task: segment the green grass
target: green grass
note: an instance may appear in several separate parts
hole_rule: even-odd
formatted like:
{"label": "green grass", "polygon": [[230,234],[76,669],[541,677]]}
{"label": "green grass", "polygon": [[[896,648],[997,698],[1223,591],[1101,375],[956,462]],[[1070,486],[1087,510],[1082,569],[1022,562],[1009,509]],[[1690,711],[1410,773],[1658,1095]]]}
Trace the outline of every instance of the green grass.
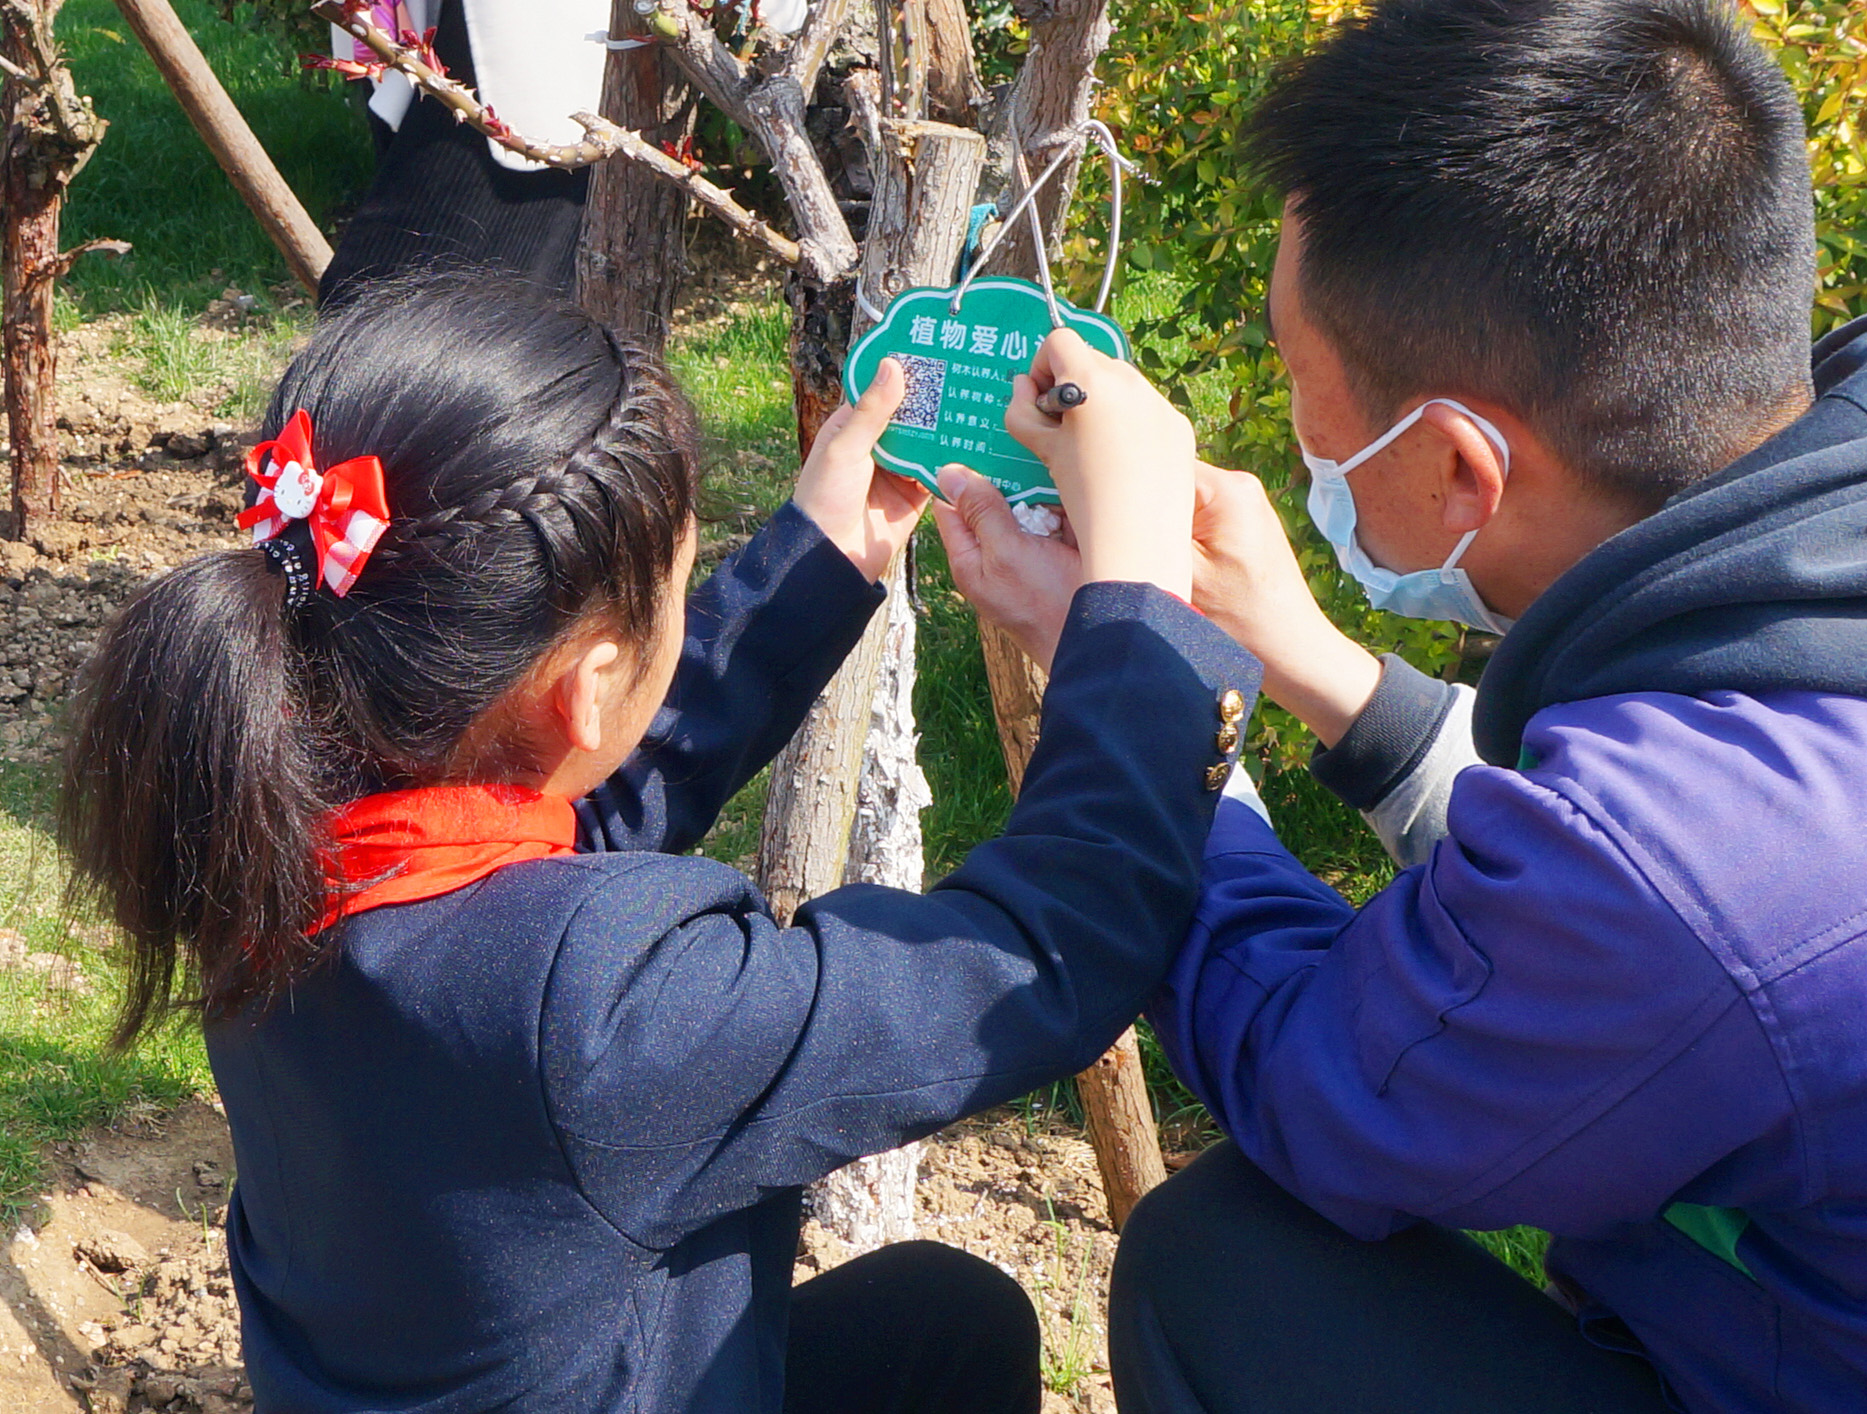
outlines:
{"label": "green grass", "polygon": [[[64,244],[95,238],[127,239],[135,248],[122,260],[87,256],[65,284],[64,299],[84,317],[141,307],[154,293],[164,305],[194,314],[231,284],[256,297],[264,313],[277,303],[271,287],[290,282],[289,272],[188,122],[111,0],[68,0],[57,22],[79,92],[87,94],[110,125],[95,155],[73,184],[64,215]],[[175,0],[175,8],[289,185],[327,232],[334,215],[354,201],[369,178],[371,162],[366,126],[324,76],[298,76],[296,54],[278,39],[218,19],[207,0]]]}
{"label": "green grass", "polygon": [[1097,1339],[1091,1316],[1090,1263],[1087,1244],[1071,1238],[1067,1226],[1058,1219],[1049,1198],[1044,1199],[1054,1246],[1048,1270],[1039,1280],[1041,1289],[1069,1297],[1061,1312],[1051,1313],[1047,1303],[1039,1303],[1041,1331],[1040,1375],[1046,1389],[1069,1397],[1096,1368]]}
{"label": "green grass", "polygon": [[0,761],[0,928],[20,933],[31,951],[63,954],[73,960],[93,987],[88,995],[75,995],[49,987],[40,973],[0,969],[0,1227],[8,1230],[32,1208],[42,1177],[41,1147],[143,1108],[163,1110],[212,1086],[198,1029],[182,1024],[166,1027],[128,1056],[114,1057],[104,1051],[122,971],[107,931],[92,923],[68,929],[62,915],[59,872],[46,818],[52,800],[48,771]]}
{"label": "green grass", "polygon": [[235,424],[254,423],[262,413],[279,370],[294,342],[309,332],[313,314],[308,303],[271,312],[234,331],[205,330],[182,306],[149,292],[131,315],[115,352],[137,363],[136,381],[145,393],[162,401],[176,401],[208,391],[215,399],[213,412]]}
{"label": "green grass", "polygon": [[702,414],[707,456],[705,515],[715,523],[749,531],[785,501],[799,465],[791,384],[786,356],[788,313],[775,292],[741,306],[735,315],[708,321],[690,332],[677,332],[668,349],[669,365]]}

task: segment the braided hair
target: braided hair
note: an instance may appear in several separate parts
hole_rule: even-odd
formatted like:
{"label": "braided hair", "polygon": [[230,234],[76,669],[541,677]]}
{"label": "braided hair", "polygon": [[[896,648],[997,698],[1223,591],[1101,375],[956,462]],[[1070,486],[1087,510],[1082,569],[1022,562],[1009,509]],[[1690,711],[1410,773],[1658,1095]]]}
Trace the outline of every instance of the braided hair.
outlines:
{"label": "braided hair", "polygon": [[178,1004],[219,1016],[278,996],[294,977],[330,954],[331,939],[308,935],[324,905],[322,821],[333,808],[373,791],[438,783],[511,764],[461,753],[474,725],[561,639],[596,614],[626,643],[647,646],[671,607],[673,565],[695,515],[698,457],[693,411],[661,365],[558,296],[507,276],[460,272],[385,282],[326,319],[278,384],[261,431],[272,438],[299,407],[310,412],[319,466],[371,454],[382,461],[392,521],[346,597],[320,590],[294,611],[258,547],[210,553],[153,582],[130,601],[102,639],[82,682],[66,764],[60,823],[78,894],[101,899],[131,942],[131,981],[117,1031],[122,1045]]}

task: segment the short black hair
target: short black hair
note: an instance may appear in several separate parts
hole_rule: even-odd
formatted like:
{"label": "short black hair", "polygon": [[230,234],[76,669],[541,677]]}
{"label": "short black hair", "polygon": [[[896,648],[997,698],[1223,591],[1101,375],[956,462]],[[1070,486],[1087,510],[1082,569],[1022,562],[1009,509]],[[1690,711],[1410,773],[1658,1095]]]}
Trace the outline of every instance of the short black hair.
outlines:
{"label": "short black hair", "polygon": [[1245,128],[1246,157],[1291,200],[1301,223],[1300,288],[1307,313],[1342,355],[1355,391],[1375,418],[1395,413],[1418,394],[1462,392],[1503,404],[1525,419],[1566,462],[1595,484],[1649,507],[1744,452],[1809,390],[1809,319],[1815,280],[1812,194],[1801,111],[1784,75],[1750,35],[1732,0],[1385,0],[1282,74]]}

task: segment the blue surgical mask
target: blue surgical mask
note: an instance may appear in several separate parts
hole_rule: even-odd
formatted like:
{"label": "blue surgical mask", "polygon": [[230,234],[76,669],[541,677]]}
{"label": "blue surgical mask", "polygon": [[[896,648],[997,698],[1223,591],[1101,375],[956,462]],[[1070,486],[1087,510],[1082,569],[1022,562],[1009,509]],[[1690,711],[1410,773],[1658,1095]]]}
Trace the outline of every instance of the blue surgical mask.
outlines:
{"label": "blue surgical mask", "polygon": [[1494,612],[1482,601],[1466,571],[1456,566],[1478,531],[1466,532],[1440,569],[1400,573],[1379,566],[1369,556],[1356,535],[1357,509],[1346,475],[1388,446],[1420,419],[1426,407],[1439,402],[1469,416],[1497,449],[1507,478],[1511,452],[1498,428],[1457,401],[1437,397],[1419,405],[1379,438],[1341,463],[1300,450],[1312,478],[1307,504],[1311,518],[1336,551],[1340,566],[1362,586],[1374,607],[1412,618],[1455,621],[1500,635],[1507,631],[1515,621]]}

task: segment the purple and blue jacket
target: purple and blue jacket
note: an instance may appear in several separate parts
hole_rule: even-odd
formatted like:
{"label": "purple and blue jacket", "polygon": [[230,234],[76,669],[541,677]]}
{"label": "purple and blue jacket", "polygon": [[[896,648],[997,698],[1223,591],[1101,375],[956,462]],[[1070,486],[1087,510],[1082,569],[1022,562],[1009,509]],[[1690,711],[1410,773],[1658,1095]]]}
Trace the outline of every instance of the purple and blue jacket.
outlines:
{"label": "purple and blue jacket", "polygon": [[1227,800],[1209,841],[1198,921],[1151,1015],[1174,1066],[1256,1164],[1347,1231],[1372,1240],[1418,1220],[1482,1230],[1531,1223],[1554,1234],[1548,1267],[1594,1337],[1630,1329],[1684,1410],[1835,1414],[1867,1408],[1867,320],[1817,345],[1815,407],[1770,442],[1602,546],[1550,588],[1502,643],[1473,699],[1390,660],[1374,702],[1314,771],[1373,821],[1406,869],[1359,911],[1312,877],[1246,803]]}

